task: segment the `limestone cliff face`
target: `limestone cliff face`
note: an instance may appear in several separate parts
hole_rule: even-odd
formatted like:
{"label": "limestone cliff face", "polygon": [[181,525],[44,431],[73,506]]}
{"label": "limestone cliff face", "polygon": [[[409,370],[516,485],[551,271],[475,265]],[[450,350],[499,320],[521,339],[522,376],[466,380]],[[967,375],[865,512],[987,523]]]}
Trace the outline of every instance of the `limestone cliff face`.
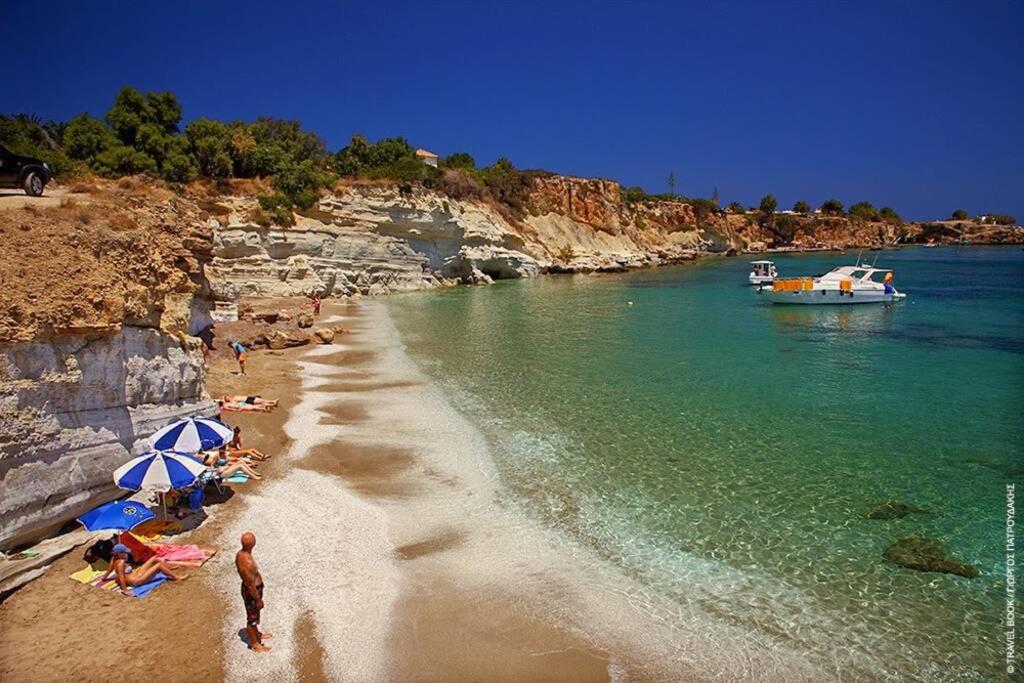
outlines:
{"label": "limestone cliff face", "polygon": [[250,219],[256,205],[251,198],[236,197],[226,201],[230,214],[214,221],[213,259],[207,270],[216,297],[230,299],[240,296],[290,296],[307,294],[314,289],[331,294],[376,294],[508,278],[531,277],[547,271],[585,271],[618,270],[692,258],[699,251],[723,251],[744,244],[739,237],[725,237],[709,226],[699,227],[692,207],[681,202],[636,208],[623,204],[618,183],[555,176],[535,179],[525,215],[518,219],[482,201],[458,200],[419,187],[402,192],[398,187],[354,187],[322,198],[316,211],[297,218],[294,227],[260,226]]}
{"label": "limestone cliff face", "polygon": [[203,391],[203,363],[194,334],[211,324],[204,267],[211,251],[211,234],[194,203],[159,188],[142,189],[130,180],[64,196],[59,206],[33,210],[0,208],[0,283],[0,436],[0,551],[36,539],[101,502],[116,496],[111,472],[145,447],[147,438],[166,423],[188,415],[215,413],[215,405]]}
{"label": "limestone cliff face", "polygon": [[403,194],[396,188],[367,188],[323,198],[314,218],[298,216],[296,225],[288,228],[260,226],[246,219],[253,206],[251,200],[237,198],[230,202],[232,214],[214,226],[213,259],[207,270],[215,296],[300,296],[316,289],[329,294],[375,294],[429,288],[457,282],[484,282],[495,278],[528,277],[539,274],[542,265],[527,253],[522,236],[495,211],[486,205],[459,201],[421,190]]}
{"label": "limestone cliff face", "polygon": [[202,359],[196,345],[183,343],[178,337],[157,329],[127,327],[114,334],[93,339],[86,335],[68,335],[44,341],[20,343],[0,348],[0,548],[6,549],[39,537],[68,520],[115,496],[112,472],[134,454],[147,449],[146,439],[157,429],[174,420],[193,414],[215,414],[217,408],[204,391]]}

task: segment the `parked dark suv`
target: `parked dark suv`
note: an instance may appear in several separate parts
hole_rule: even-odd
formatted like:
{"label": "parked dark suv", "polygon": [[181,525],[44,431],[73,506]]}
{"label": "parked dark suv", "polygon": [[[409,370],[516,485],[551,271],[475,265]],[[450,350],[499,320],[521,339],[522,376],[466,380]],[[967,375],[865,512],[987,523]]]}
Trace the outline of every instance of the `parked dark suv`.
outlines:
{"label": "parked dark suv", "polygon": [[17,155],[0,145],[0,187],[22,188],[29,196],[41,196],[45,186],[52,178],[52,172],[47,163],[35,158]]}

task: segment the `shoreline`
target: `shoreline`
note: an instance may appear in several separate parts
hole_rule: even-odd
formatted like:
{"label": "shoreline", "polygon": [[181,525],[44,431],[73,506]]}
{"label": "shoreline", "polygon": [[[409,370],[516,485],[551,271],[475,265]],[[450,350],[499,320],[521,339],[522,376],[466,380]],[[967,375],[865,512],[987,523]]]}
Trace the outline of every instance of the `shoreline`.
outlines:
{"label": "shoreline", "polygon": [[[242,426],[245,443],[275,455],[260,471],[270,476],[237,488],[228,506],[216,506],[199,529],[171,540],[216,546],[220,552],[186,583],[166,585],[145,601],[129,601],[70,581],[67,575],[81,566],[79,548],[0,606],[0,671],[8,681],[33,680],[38,661],[53,661],[57,678],[84,677],[97,666],[115,666],[130,655],[143,665],[170,667],[185,680],[335,680],[352,677],[361,680],[702,680],[723,677],[735,680],[785,676],[790,680],[817,680],[828,676],[795,653],[784,653],[725,623],[714,623],[699,605],[681,605],[648,593],[641,584],[508,505],[484,438],[407,356],[385,304],[378,301],[325,303],[323,322],[342,322],[351,330],[334,344],[254,354],[246,377],[235,376],[230,359],[211,358],[207,385],[212,395],[245,392],[281,398],[281,408],[273,414],[231,414],[228,422]],[[250,653],[241,636],[244,618],[233,561],[239,535],[249,529],[257,535],[254,554],[268,587],[261,626],[274,634],[268,655]],[[83,621],[100,630],[113,620],[135,634],[95,654]],[[131,654],[155,637],[164,647],[141,658]],[[58,595],[64,611],[44,621],[35,617],[59,610]]]}

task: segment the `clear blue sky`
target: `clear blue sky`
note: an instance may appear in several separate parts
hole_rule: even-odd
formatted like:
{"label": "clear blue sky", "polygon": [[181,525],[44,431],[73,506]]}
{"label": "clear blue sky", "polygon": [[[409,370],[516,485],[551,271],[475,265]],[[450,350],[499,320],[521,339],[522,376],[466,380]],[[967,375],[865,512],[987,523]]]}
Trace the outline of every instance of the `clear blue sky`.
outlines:
{"label": "clear blue sky", "polygon": [[674,170],[679,193],[707,197],[716,186],[724,202],[755,203],[769,191],[786,207],[801,198],[816,204],[833,195],[848,205],[863,198],[915,218],[939,217],[955,208],[1024,215],[1024,54],[1018,34],[1024,25],[1024,2],[999,0],[966,2],[674,3],[608,2],[293,2],[271,6],[255,2],[171,2],[103,3],[7,0],[0,14],[0,58],[4,64],[0,110],[63,120],[84,111],[102,116],[121,85],[176,92],[189,118],[251,119],[260,114],[300,119],[336,150],[356,131],[374,138],[402,133],[414,143],[442,154],[467,150],[482,164],[507,155],[517,166],[616,179],[655,192],[667,192],[667,175]]}

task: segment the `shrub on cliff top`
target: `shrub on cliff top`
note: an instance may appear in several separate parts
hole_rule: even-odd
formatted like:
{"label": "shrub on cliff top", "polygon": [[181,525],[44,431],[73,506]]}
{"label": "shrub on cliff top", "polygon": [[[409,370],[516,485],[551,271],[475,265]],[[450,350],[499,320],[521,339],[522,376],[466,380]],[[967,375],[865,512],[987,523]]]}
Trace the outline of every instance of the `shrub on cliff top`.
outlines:
{"label": "shrub on cliff top", "polygon": [[829,215],[843,215],[843,204],[838,200],[833,198],[825,201],[820,208],[823,213]]}
{"label": "shrub on cliff top", "polygon": [[806,214],[810,212],[811,208],[809,204],[806,201],[800,200],[794,203],[794,205],[792,210],[797,213]]}
{"label": "shrub on cliff top", "polygon": [[883,207],[879,212],[880,217],[883,221],[891,223],[902,223],[902,219],[896,211],[890,207]]}
{"label": "shrub on cliff top", "polygon": [[871,203],[862,201],[852,205],[849,210],[849,216],[868,221],[877,221],[881,219],[879,212],[875,209]]}
{"label": "shrub on cliff top", "polygon": [[731,202],[727,208],[729,212],[739,214],[746,214],[746,209],[742,204],[738,202]]}
{"label": "shrub on cliff top", "polygon": [[761,200],[759,206],[761,212],[767,216],[773,215],[777,207],[777,201],[773,194],[766,194]]}

